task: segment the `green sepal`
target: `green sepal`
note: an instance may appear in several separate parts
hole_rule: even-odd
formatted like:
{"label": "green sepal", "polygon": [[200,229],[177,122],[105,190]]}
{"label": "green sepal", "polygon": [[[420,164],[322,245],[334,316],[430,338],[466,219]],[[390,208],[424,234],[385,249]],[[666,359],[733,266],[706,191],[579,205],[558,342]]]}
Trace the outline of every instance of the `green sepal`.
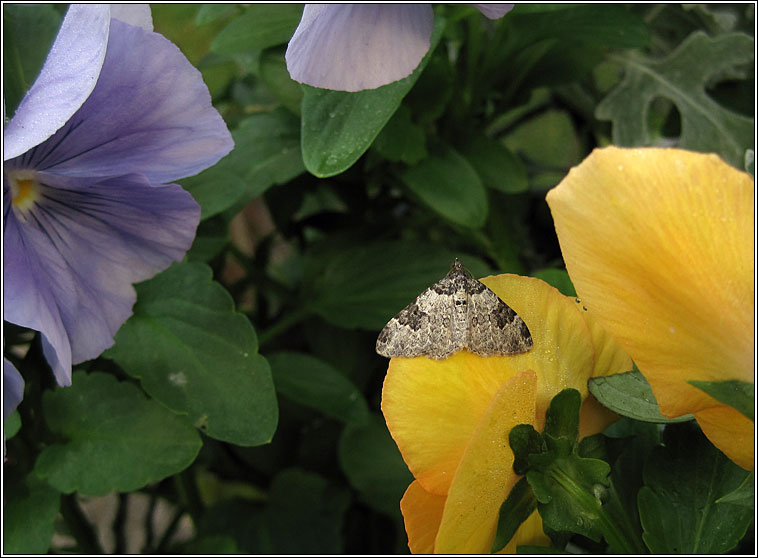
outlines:
{"label": "green sepal", "polygon": [[558,532],[574,532],[585,536],[598,542],[604,533],[601,521],[603,501],[607,496],[608,475],[611,467],[605,462],[597,459],[581,458],[576,451],[576,446],[564,438],[556,439],[545,435],[548,452],[538,455],[533,455],[530,460],[534,468],[525,475],[537,498],[539,511],[545,525]]}
{"label": "green sepal", "polygon": [[[526,478],[534,493],[545,530],[560,533],[577,533],[598,541],[605,533],[606,528],[602,506],[608,495],[608,476],[611,468],[604,460],[581,457],[577,441],[581,396],[577,390],[567,388],[554,397],[546,413],[545,429],[542,434],[538,433],[529,425],[519,425],[511,430],[509,440],[514,453],[514,470],[519,474],[526,474]],[[585,444],[584,450],[591,449]]]}
{"label": "green sepal", "polygon": [[581,406],[581,394],[575,389],[569,388],[563,390],[555,396],[553,398],[547,410],[544,430],[544,434],[557,438],[566,438],[573,442],[578,438],[579,420],[579,413]]}
{"label": "green sepal", "polygon": [[491,549],[491,553],[495,553],[501,550],[508,544],[519,527],[533,512],[537,506],[537,501],[534,493],[526,478],[522,477],[513,488],[505,501],[500,508],[498,524],[495,538]]}
{"label": "green sepal", "polygon": [[517,475],[524,475],[529,469],[529,456],[543,452],[546,448],[541,434],[536,431],[531,425],[522,424],[512,428],[509,434],[509,443],[514,455],[514,463],[513,468]]}

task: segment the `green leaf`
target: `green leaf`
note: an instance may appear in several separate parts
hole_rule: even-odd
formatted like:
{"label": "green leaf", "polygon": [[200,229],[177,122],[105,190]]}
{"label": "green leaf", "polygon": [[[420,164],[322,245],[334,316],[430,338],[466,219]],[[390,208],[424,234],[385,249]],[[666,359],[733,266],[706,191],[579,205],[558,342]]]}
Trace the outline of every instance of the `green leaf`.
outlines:
{"label": "green leaf", "polygon": [[513,152],[520,153],[530,160],[543,166],[561,168],[568,168],[580,162],[583,155],[578,136],[569,113],[565,111],[550,109],[527,120],[504,138],[504,145]]}
{"label": "green leaf", "polygon": [[240,198],[247,188],[246,182],[239,176],[226,171],[221,167],[215,165],[197,175],[180,180],[180,184],[191,194],[201,207],[201,220],[207,219],[231,207]]}
{"label": "green leaf", "polygon": [[350,494],[344,486],[334,484],[316,474],[299,469],[287,469],[278,474],[274,479],[270,489],[270,503],[266,512],[274,554],[339,554],[343,552],[342,543],[342,533],[345,514],[350,503]]}
{"label": "green leaf", "polygon": [[61,15],[52,5],[46,4],[25,5],[4,3],[2,7],[3,11],[3,87],[5,118],[11,118],[26,92],[34,82],[42,67],[62,21]]}
{"label": "green leaf", "polygon": [[416,164],[427,156],[426,139],[423,129],[411,121],[411,114],[408,108],[401,105],[381,131],[371,147],[384,158],[394,162],[401,162],[411,165]]}
{"label": "green leaf", "polygon": [[745,507],[752,510],[754,508],[755,500],[755,490],[754,471],[750,471],[748,476],[744,480],[741,485],[731,492],[716,500],[716,503],[727,503]]}
{"label": "green leaf", "polygon": [[32,474],[23,480],[9,479],[6,472],[4,476],[3,529],[3,554],[44,554],[48,552],[54,531],[54,524],[60,508],[60,493],[49,485]]}
{"label": "green leaf", "polygon": [[230,536],[226,535],[214,535],[216,536],[199,537],[176,547],[171,548],[171,554],[175,553],[197,555],[216,555],[241,554],[234,539]]}
{"label": "green leaf", "polygon": [[488,213],[488,200],[486,191],[477,173],[463,156],[449,146],[440,146],[427,158],[422,160],[419,164],[404,170],[400,173],[400,178],[409,190],[436,213],[457,224],[472,228],[480,228],[485,224]]}
{"label": "green leaf", "polygon": [[400,105],[401,101],[419,77],[441,37],[445,23],[444,19],[437,17],[431,39],[431,48],[416,69],[407,77],[379,88],[354,92],[333,91],[303,85],[304,93],[302,108],[302,155],[306,169],[314,175],[322,178],[336,175],[350,167],[365,152]]}
{"label": "green leaf", "polygon": [[303,95],[303,91],[299,83],[291,79],[286,64],[283,52],[273,50],[262,53],[260,60],[260,77],[284,107],[294,114],[299,115],[301,110],[301,104]]}
{"label": "green leaf", "polygon": [[480,177],[483,184],[489,188],[509,194],[521,193],[527,191],[529,187],[529,183],[525,167],[522,161],[500,142],[481,134],[475,136],[461,147],[461,153],[468,161]]}
{"label": "green leaf", "polygon": [[576,291],[570,278],[567,271],[563,269],[548,268],[533,272],[531,275],[544,281],[557,289],[564,295],[572,297],[576,297]]}
{"label": "green leaf", "polygon": [[201,60],[197,65],[197,69],[201,71],[203,81],[205,82],[211,95],[213,103],[216,104],[223,99],[228,89],[231,81],[235,80],[240,71],[237,63],[227,57],[215,55],[209,55]]}
{"label": "green leaf", "polygon": [[344,552],[342,541],[346,511],[350,503],[350,494],[346,487],[330,481],[319,475],[297,468],[288,468],[276,474],[268,489],[267,503],[265,507],[256,502],[238,499],[223,501],[203,513],[198,523],[198,533],[205,538],[232,536],[242,554],[286,554],[309,555],[339,554]]}
{"label": "green leaf", "polygon": [[578,438],[579,422],[579,413],[582,401],[580,393],[576,389],[568,388],[563,390],[553,397],[546,412],[545,424],[543,434],[558,438],[563,437],[571,442],[575,442]]}
{"label": "green leaf", "polygon": [[328,416],[346,423],[362,423],[368,419],[369,413],[367,404],[362,394],[349,379],[324,361],[306,354],[291,352],[282,352],[268,356],[275,386],[278,392],[293,401],[317,410]]}
{"label": "green leaf", "polygon": [[229,4],[203,4],[195,15],[195,25],[202,26],[230,16],[237,13],[237,7]]}
{"label": "green leaf", "polygon": [[220,253],[229,240],[229,226],[228,221],[221,216],[217,215],[209,219],[200,222],[197,231],[196,236],[191,247],[186,256],[188,261],[208,262]]}
{"label": "green leaf", "polygon": [[736,409],[750,420],[754,420],[754,384],[735,380],[712,382],[689,380],[688,383],[703,391],[720,402],[732,407]]}
{"label": "green leaf", "polygon": [[446,275],[455,257],[459,257],[474,276],[479,277],[490,274],[487,266],[480,260],[473,257],[454,253],[434,245],[407,241],[409,242],[380,242],[347,247],[329,244],[327,249],[311,253],[306,263],[302,298],[310,311],[318,314],[332,324],[349,329],[360,328],[378,331],[398,312],[414,300],[421,292]]}
{"label": "green leaf", "polygon": [[[629,553],[636,554],[646,554],[647,549],[642,540],[642,529],[637,511],[637,495],[643,483],[643,465],[652,448],[657,446],[658,438],[646,435],[645,431],[649,429],[658,432],[657,424],[636,422],[640,427],[638,434],[632,437],[627,437],[617,443],[620,453],[612,463],[607,501],[602,506],[610,520],[623,535],[623,540],[628,541],[629,547],[619,547],[616,539],[610,539],[609,552],[619,554]],[[607,445],[612,445],[614,441],[610,441]],[[609,440],[603,436],[599,437]]]}
{"label": "green leaf", "polygon": [[395,517],[400,515],[400,500],[413,478],[406,465],[381,416],[372,413],[366,423],[348,425],[343,431],[339,441],[338,450],[339,463],[350,484],[359,494],[360,499],[376,510]]}
{"label": "green leaf", "polygon": [[249,51],[255,49],[263,49],[288,42],[295,30],[300,20],[303,9],[303,4],[254,4],[246,6],[244,13],[235,18],[215,36],[211,44],[211,50],[216,53],[223,54],[231,54]]}
{"label": "green leaf", "polygon": [[223,500],[205,509],[197,522],[198,537],[205,539],[224,538],[230,538],[234,540],[241,554],[271,554],[273,550],[270,532],[265,515],[265,508],[258,502],[240,498]]}
{"label": "green leaf", "polygon": [[725,503],[716,503],[719,499],[731,493],[741,485],[749,474],[731,461],[708,441],[696,427],[686,424],[667,428],[665,445],[654,450],[644,469],[645,486],[639,492],[638,501],[644,541],[653,554],[722,554],[731,551],[743,537],[754,516],[752,509]]}
{"label": "green leaf", "polygon": [[566,554],[573,555],[573,553],[562,548],[550,547],[546,547],[535,545],[517,545],[516,554],[533,555],[553,555],[551,554],[561,555]]}
{"label": "green leaf", "polygon": [[688,421],[693,419],[692,415],[685,415],[673,418],[668,418],[661,415],[654,395],[644,376],[636,368],[632,371],[601,377],[591,378],[588,383],[589,390],[596,399],[606,407],[617,413],[637,420],[649,422],[672,423]]}
{"label": "green leaf", "polygon": [[20,415],[16,409],[3,421],[3,432],[6,441],[11,439],[17,434],[21,427],[21,420]]}
{"label": "green leaf", "polygon": [[151,396],[177,412],[185,414],[188,421],[213,438],[245,446],[264,444],[270,441],[277,423],[278,413],[275,392],[268,363],[259,353],[256,334],[247,318],[233,310],[233,302],[228,292],[218,283],[213,282],[211,269],[200,263],[181,263],[136,286],[138,296],[133,315],[117,333],[115,346],[104,354],[113,359],[130,375],[139,379],[144,388]]}
{"label": "green leaf", "polygon": [[520,45],[530,44],[546,39],[567,39],[574,42],[617,48],[636,48],[645,46],[649,39],[649,32],[645,23],[638,15],[631,12],[625,7],[620,5],[589,5],[579,6],[567,4],[560,5],[518,4],[505,20],[515,36],[510,39]]}
{"label": "green leaf", "polygon": [[525,476],[517,482],[500,508],[496,535],[491,549],[491,553],[496,553],[503,549],[510,541],[520,525],[527,519],[537,507],[537,500]]}
{"label": "green leaf", "polygon": [[118,381],[109,374],[75,371],[71,386],[44,392],[43,407],[45,420],[51,431],[62,440],[43,449],[36,462],[34,472],[62,492],[69,493],[76,491],[90,495],[103,495],[113,491],[129,492],[160,480],[183,470],[193,462],[203,444],[197,432],[180,417],[156,402],[148,399],[134,384]]}
{"label": "green leaf", "polygon": [[300,141],[300,120],[284,108],[279,108],[271,112],[255,114],[242,120],[232,134],[235,144],[233,151],[212,168],[216,177],[226,172],[241,178],[247,185],[242,197],[235,200],[237,206],[243,205],[262,194],[272,185],[286,183],[303,172],[304,168],[299,149]]}
{"label": "green leaf", "polygon": [[672,101],[678,109],[681,117],[681,135],[677,147],[698,151],[717,153],[737,168],[742,168],[746,149],[753,147],[754,120],[727,110],[710,98],[706,92],[706,87],[714,77],[739,65],[753,61],[754,40],[747,35],[739,33],[722,35],[712,39],[699,30],[691,35],[672,53],[662,60],[654,60],[635,52],[617,60],[626,66],[624,79],[597,107],[596,117],[613,122],[612,143],[622,146],[640,146],[651,145],[653,141],[647,120],[648,107],[656,97],[663,97]]}
{"label": "green leaf", "polygon": [[454,81],[454,71],[446,53],[440,51],[432,55],[420,77],[403,102],[410,108],[416,122],[422,126],[433,122],[442,116],[453,95]]}
{"label": "green leaf", "polygon": [[208,53],[211,41],[218,31],[219,27],[224,22],[217,20],[213,23],[199,28],[195,22],[196,18],[202,7],[198,4],[183,4],[175,3],[167,4],[158,3],[151,5],[151,10],[155,31],[161,34],[177,46],[193,65],[197,66]]}

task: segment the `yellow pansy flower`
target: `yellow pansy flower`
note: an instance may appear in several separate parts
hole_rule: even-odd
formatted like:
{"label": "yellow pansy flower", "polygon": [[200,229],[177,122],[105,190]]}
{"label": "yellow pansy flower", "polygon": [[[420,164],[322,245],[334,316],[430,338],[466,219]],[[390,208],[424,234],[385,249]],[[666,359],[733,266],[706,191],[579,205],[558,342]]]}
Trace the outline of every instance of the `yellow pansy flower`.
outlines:
{"label": "yellow pansy flower", "polygon": [[[512,469],[513,457],[508,441],[509,429],[518,424],[532,424],[540,431],[544,424],[545,412],[552,397],[565,388],[577,388],[585,399],[581,415],[580,436],[600,432],[617,417],[603,408],[588,394],[587,379],[593,376],[622,372],[631,369],[631,360],[591,319],[574,298],[565,296],[539,279],[506,274],[484,278],[483,282],[518,313],[529,327],[534,343],[530,352],[509,356],[481,357],[464,350],[442,361],[435,361],[424,357],[391,359],[383,387],[382,408],[388,427],[415,479],[406,491],[401,504],[411,551],[415,553],[489,553],[494,538],[500,506],[518,478]],[[544,535],[539,515],[535,513],[519,530],[504,551],[513,552],[517,544],[549,544],[549,539]]]}
{"label": "yellow pansy flower", "polygon": [[728,165],[717,156],[669,148],[624,148],[609,147],[595,150],[547,195],[566,266],[577,292],[595,320],[619,342],[649,382],[663,415],[671,417],[693,413],[707,437],[742,468],[753,469],[754,423],[733,408],[725,406],[686,382],[690,380],[754,382],[754,249],[754,188],[752,176]]}

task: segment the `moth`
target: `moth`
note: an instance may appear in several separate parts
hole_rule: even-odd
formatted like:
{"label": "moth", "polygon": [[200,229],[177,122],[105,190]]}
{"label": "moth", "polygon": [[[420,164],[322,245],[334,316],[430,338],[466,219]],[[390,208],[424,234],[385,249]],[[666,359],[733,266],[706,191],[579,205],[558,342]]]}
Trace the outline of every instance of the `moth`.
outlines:
{"label": "moth", "polygon": [[376,353],[388,357],[407,357],[424,356],[437,360],[442,360],[463,349],[482,356],[507,355],[529,352],[533,342],[529,329],[521,318],[491,290],[472,276],[456,257],[448,274],[423,292],[410,304],[389,321],[379,334],[376,344]]}

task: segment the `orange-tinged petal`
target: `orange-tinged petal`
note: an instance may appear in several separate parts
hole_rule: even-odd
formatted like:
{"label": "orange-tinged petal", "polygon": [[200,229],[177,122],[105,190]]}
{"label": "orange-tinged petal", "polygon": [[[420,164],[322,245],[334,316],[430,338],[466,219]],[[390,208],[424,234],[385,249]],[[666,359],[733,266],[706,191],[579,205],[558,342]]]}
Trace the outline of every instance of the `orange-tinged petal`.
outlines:
{"label": "orange-tinged petal", "polygon": [[747,418],[734,408],[722,405],[698,411],[694,415],[703,432],[713,444],[738,465],[747,470],[752,470],[754,466],[754,422]]}
{"label": "orange-tinged petal", "polygon": [[537,376],[533,371],[527,370],[506,381],[492,399],[489,407],[477,426],[467,447],[449,490],[435,544],[435,553],[489,553],[494,539],[500,506],[517,480],[517,476],[513,470],[513,456],[508,440],[510,429],[519,424],[534,424],[536,410]]}
{"label": "orange-tinged petal", "polygon": [[596,150],[547,195],[566,266],[583,304],[628,352],[648,380],[664,415],[675,416],[715,406],[713,399],[686,383],[690,379],[713,381],[732,379],[752,382],[754,341],[754,236],[754,193],[752,177],[725,164],[719,157],[680,150],[651,148],[625,149],[610,147]]}
{"label": "orange-tinged petal", "polygon": [[445,503],[446,497],[425,491],[418,481],[412,481],[401,500],[400,505],[408,538],[408,544],[412,554],[430,554],[434,552],[434,544],[439,528]]}
{"label": "orange-tinged petal", "polygon": [[552,397],[566,387],[574,387],[587,396],[586,382],[593,372],[593,347],[587,327],[574,301],[539,279],[510,275],[498,275],[482,280],[523,318],[531,332],[534,344],[529,353],[499,357],[481,357],[464,350],[440,362],[422,357],[391,359],[382,394],[382,409],[388,427],[410,470],[427,491],[442,495],[446,494],[464,451],[477,425],[505,380],[526,369],[538,371],[537,421],[536,428],[541,429],[545,411]]}

